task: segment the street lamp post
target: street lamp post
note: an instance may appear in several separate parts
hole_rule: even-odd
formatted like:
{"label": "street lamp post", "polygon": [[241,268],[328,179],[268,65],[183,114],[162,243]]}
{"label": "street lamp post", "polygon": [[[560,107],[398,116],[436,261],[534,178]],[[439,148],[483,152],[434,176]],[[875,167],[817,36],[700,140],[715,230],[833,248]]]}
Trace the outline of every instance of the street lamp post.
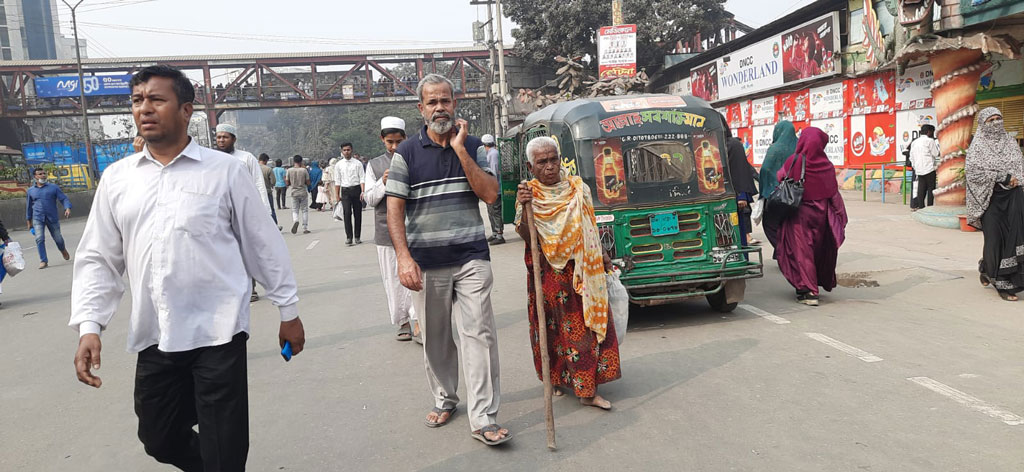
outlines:
{"label": "street lamp post", "polygon": [[61,0],[70,9],[72,18],[74,36],[77,67],[79,80],[78,85],[80,96],[80,103],[83,121],[83,129],[85,136],[85,141],[89,171],[89,175],[92,181],[96,182],[96,165],[94,153],[92,147],[87,110],[86,94],[84,88],[84,78],[77,27],[76,8],[84,2],[84,0],[80,0],[72,6],[67,0]]}

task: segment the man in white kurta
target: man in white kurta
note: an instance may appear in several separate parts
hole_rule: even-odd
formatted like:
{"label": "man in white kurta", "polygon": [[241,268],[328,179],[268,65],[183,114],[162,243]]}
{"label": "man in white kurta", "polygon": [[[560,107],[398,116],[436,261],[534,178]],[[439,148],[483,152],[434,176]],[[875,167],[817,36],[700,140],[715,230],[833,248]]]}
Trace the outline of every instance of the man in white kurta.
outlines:
{"label": "man in white kurta", "polygon": [[[263,203],[271,217],[274,218],[261,167],[256,157],[252,153],[234,148],[237,140],[237,130],[235,126],[227,123],[222,123],[217,125],[216,129],[215,142],[217,149],[232,156],[244,164],[251,180],[261,196]],[[259,300],[259,296],[256,290],[256,280],[252,278],[252,291],[249,302],[255,302]]]}
{"label": "man in white kurta", "polygon": [[368,206],[374,208],[375,244],[377,245],[378,259],[392,324],[398,327],[397,340],[406,341],[413,339],[419,340],[418,326],[410,326],[417,320],[412,304],[412,292],[400,284],[397,269],[397,258],[387,229],[387,208],[385,190],[387,175],[395,149],[405,138],[405,121],[395,117],[384,117],[381,122],[381,136],[386,152],[369,162],[365,171],[364,184],[364,198]]}

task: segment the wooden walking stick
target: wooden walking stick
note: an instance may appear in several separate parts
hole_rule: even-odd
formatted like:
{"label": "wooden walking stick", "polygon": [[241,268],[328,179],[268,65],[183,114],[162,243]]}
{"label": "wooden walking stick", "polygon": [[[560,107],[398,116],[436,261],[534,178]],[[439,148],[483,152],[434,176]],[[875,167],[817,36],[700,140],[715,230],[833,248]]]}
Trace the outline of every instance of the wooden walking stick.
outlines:
{"label": "wooden walking stick", "polygon": [[555,431],[552,400],[553,394],[553,388],[551,380],[549,351],[546,328],[546,319],[540,267],[542,254],[539,248],[531,200],[529,204],[522,206],[526,219],[530,236],[530,244],[533,267],[535,306],[537,318],[539,341],[539,348],[541,359],[542,380],[544,388],[544,398],[548,449],[556,450]]}

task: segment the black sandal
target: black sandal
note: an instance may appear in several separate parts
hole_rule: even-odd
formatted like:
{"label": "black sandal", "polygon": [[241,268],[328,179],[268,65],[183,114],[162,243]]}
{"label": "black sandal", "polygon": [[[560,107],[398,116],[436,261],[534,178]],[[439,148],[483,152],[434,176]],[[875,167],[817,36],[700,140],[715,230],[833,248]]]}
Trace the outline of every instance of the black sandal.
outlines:
{"label": "black sandal", "polygon": [[[429,420],[425,420],[426,426],[432,428],[437,428],[445,425],[449,423],[454,416],[456,411],[456,406],[449,409],[444,409],[435,407],[430,411],[438,415],[438,422],[432,422]],[[448,413],[448,417],[442,422],[440,421],[442,413]]]}
{"label": "black sandal", "polygon": [[1019,298],[1014,294],[1007,292],[1002,291],[998,291],[999,294],[1001,298],[1005,301],[1009,301],[1014,302],[1019,300]]}
{"label": "black sandal", "polygon": [[981,272],[980,277],[980,282],[983,287],[987,287],[990,286],[991,282],[987,275]]}
{"label": "black sandal", "polygon": [[471,432],[472,437],[480,441],[489,446],[495,446],[503,443],[513,438],[510,430],[503,438],[495,440],[488,439],[485,433],[494,433],[499,432],[502,428],[496,424],[490,424],[478,430]]}

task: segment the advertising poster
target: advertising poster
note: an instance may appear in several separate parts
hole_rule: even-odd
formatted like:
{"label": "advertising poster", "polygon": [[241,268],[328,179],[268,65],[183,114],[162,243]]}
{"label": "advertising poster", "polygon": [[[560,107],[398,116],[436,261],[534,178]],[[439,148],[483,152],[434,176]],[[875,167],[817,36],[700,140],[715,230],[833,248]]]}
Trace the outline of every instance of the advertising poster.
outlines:
{"label": "advertising poster", "polygon": [[890,115],[886,113],[850,116],[850,121],[848,137],[849,142],[847,158],[847,165],[858,165],[876,162],[893,162],[896,158],[897,153],[896,144],[896,124]]}
{"label": "advertising poster", "polygon": [[816,120],[820,119],[844,117],[845,81],[833,84],[811,88],[809,92],[809,103],[811,118]]}
{"label": "advertising poster", "polygon": [[687,77],[678,81],[671,83],[668,88],[668,94],[680,96],[683,95],[691,95],[692,91],[690,83],[690,78]]}
{"label": "advertising poster", "polygon": [[[125,74],[122,75],[85,76],[83,80],[85,95],[90,96],[130,95],[131,91],[129,84],[132,75]],[[43,98],[80,97],[79,82],[78,76],[58,76],[56,77],[37,77],[33,79],[36,96]]]}
{"label": "advertising poster", "polygon": [[783,73],[785,83],[811,79],[827,74],[835,73],[837,58],[835,54],[836,48],[837,25],[833,16],[828,15],[783,34],[781,38]]}
{"label": "advertising poster", "polygon": [[1024,61],[1015,60],[1013,61],[995,61],[989,69],[983,72],[979,82],[978,92],[983,92],[988,91],[996,87],[1003,87],[1024,84]]}
{"label": "advertising poster", "polygon": [[691,70],[691,75],[690,80],[692,91],[692,95],[703,99],[709,102],[717,101],[719,96],[717,62],[712,62]]}
{"label": "advertising poster", "polygon": [[920,126],[926,124],[937,125],[935,108],[925,108],[921,109],[905,110],[896,112],[896,132],[898,153],[900,153],[908,147],[913,139],[920,135]]}
{"label": "advertising poster", "polygon": [[742,101],[744,102],[735,103],[728,106],[726,115],[730,128],[735,129],[750,127],[749,119],[750,103],[749,101]]}
{"label": "advertising poster", "polygon": [[787,93],[776,96],[775,110],[779,120],[800,121],[805,121],[809,119],[809,93],[807,89],[802,91]]}
{"label": "advertising poster", "polygon": [[722,154],[718,141],[714,135],[695,134],[691,140],[698,173],[698,187],[701,193],[712,195],[721,194],[725,192],[724,170],[722,160]]}
{"label": "advertising poster", "polygon": [[782,67],[780,61],[780,41],[776,38],[757,43],[718,59],[719,91],[719,98],[724,100],[778,87],[783,85]]}
{"label": "advertising poster", "polygon": [[924,63],[924,65],[906,69],[903,74],[898,77],[896,83],[896,102],[895,106],[896,110],[906,110],[924,108],[930,108],[932,105],[932,97],[930,88],[934,80],[932,71],[930,65]]}
{"label": "advertising poster", "polygon": [[620,77],[632,77],[636,75],[636,64],[637,50],[636,46],[637,28],[635,24],[608,26],[600,28],[598,34],[599,78],[606,79]]}
{"label": "advertising poster", "polygon": [[595,174],[598,198],[603,204],[609,205],[627,202],[627,191],[621,140],[617,138],[596,140],[593,143]]}
{"label": "advertising poster", "polygon": [[748,127],[743,128],[737,128],[734,132],[735,136],[739,138],[743,144],[744,153],[748,161],[753,164],[754,163],[753,156],[753,133],[752,128]]}
{"label": "advertising poster", "polygon": [[776,121],[775,108],[775,96],[765,97],[766,98],[756,99],[751,101],[751,126],[773,125]]}
{"label": "advertising poster", "polygon": [[754,166],[763,164],[767,151],[772,142],[774,128],[773,124],[768,126],[756,126],[752,128],[752,154]]}
{"label": "advertising poster", "polygon": [[848,115],[859,115],[888,112],[893,110],[895,105],[895,75],[893,71],[888,71],[846,81],[847,95],[846,102]]}
{"label": "advertising poster", "polygon": [[831,162],[836,166],[840,166],[844,165],[845,159],[845,148],[846,138],[844,122],[844,118],[831,118],[812,121],[809,126],[817,127],[828,135],[829,139],[825,149],[825,152]]}

